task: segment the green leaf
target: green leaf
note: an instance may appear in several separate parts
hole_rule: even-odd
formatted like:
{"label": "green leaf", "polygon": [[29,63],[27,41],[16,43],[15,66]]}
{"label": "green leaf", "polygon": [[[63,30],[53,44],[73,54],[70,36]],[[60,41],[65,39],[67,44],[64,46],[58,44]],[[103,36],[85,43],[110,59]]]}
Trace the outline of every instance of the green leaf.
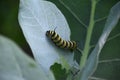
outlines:
{"label": "green leaf", "polygon": [[0,80],[49,80],[48,78],[43,71],[38,65],[38,64],[35,63],[33,59],[27,56],[15,43],[9,39],[0,35]]}
{"label": "green leaf", "polygon": [[[100,61],[99,62],[97,69],[93,75],[91,75],[93,76],[89,78],[93,79],[91,78],[99,78],[103,79],[107,80],[105,79],[112,80],[116,80],[120,78],[120,73],[119,75],[120,71],[119,73],[120,69],[120,58],[118,59],[102,60]],[[107,75],[107,76],[106,77],[106,75]]]}
{"label": "green leaf", "polygon": [[94,49],[91,53],[88,59],[84,68],[81,72],[80,74],[82,75],[79,76],[80,80],[87,80],[89,76],[93,73],[97,66],[98,62],[99,55],[104,45],[105,44],[110,33],[116,25],[118,22],[120,18],[120,9],[119,11],[120,7],[120,2],[119,2],[113,7],[112,8],[109,15],[106,24],[105,22],[105,27],[101,36],[97,44]]}
{"label": "green leaf", "polygon": [[46,31],[50,30],[54,30],[65,40],[70,40],[70,30],[66,21],[66,20],[62,14],[55,5],[50,2],[42,0],[20,0],[19,20],[21,27],[26,39],[29,44],[31,48],[35,58],[39,64],[43,69],[47,75],[51,76],[52,75],[50,69],[49,69],[51,65],[53,65],[55,63],[61,63],[64,68],[69,69],[73,64],[73,52],[69,51],[63,50],[55,46],[46,36]]}

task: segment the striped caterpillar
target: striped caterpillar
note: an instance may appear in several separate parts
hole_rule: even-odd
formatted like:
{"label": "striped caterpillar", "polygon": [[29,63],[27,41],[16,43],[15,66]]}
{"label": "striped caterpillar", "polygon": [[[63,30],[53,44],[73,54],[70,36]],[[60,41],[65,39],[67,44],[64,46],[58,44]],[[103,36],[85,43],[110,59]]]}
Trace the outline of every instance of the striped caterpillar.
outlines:
{"label": "striped caterpillar", "polygon": [[64,40],[54,31],[48,30],[50,31],[46,31],[46,36],[50,38],[52,39],[50,40],[54,41],[52,42],[56,44],[55,45],[61,48],[68,49],[73,51],[73,50],[77,49],[77,43],[74,41],[68,41]]}

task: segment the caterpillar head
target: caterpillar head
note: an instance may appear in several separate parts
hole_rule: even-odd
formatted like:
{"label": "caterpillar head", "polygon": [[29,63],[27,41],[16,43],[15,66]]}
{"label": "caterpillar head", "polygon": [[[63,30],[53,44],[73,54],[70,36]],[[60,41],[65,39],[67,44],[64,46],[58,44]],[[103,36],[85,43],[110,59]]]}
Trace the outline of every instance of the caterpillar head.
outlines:
{"label": "caterpillar head", "polygon": [[51,30],[47,31],[46,32],[46,36],[51,37],[54,32],[55,31],[49,31]]}

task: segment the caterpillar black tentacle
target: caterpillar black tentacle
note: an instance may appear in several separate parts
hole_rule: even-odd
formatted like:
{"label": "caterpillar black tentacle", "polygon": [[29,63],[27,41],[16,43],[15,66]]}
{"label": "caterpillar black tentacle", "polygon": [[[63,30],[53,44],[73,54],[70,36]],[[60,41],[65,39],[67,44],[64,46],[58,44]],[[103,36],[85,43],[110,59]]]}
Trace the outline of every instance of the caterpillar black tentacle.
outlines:
{"label": "caterpillar black tentacle", "polygon": [[48,30],[50,31],[46,31],[46,36],[50,38],[52,39],[50,40],[54,41],[52,42],[56,44],[55,45],[61,48],[68,49],[73,51],[73,50],[77,49],[77,43],[74,41],[68,41],[64,40],[54,31]]}

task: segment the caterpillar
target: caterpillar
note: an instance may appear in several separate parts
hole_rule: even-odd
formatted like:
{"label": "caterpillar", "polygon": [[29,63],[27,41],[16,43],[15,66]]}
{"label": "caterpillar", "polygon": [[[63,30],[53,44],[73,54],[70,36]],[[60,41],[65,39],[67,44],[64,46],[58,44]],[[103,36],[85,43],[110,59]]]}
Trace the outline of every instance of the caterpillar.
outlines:
{"label": "caterpillar", "polygon": [[50,38],[55,45],[61,48],[68,49],[73,51],[73,50],[77,49],[77,43],[74,41],[67,41],[62,39],[55,31],[49,30],[47,31],[46,32],[46,36]]}

